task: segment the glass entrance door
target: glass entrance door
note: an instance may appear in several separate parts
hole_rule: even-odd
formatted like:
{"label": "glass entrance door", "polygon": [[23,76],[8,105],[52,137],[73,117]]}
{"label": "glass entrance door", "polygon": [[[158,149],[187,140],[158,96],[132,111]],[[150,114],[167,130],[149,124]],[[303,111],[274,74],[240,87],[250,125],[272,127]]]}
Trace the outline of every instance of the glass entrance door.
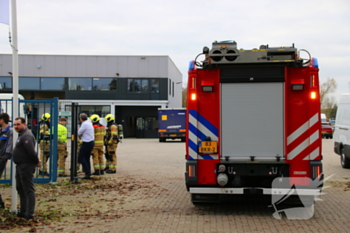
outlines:
{"label": "glass entrance door", "polygon": [[145,122],[143,117],[137,117],[136,120],[136,138],[144,138],[144,133],[145,125],[144,121]]}

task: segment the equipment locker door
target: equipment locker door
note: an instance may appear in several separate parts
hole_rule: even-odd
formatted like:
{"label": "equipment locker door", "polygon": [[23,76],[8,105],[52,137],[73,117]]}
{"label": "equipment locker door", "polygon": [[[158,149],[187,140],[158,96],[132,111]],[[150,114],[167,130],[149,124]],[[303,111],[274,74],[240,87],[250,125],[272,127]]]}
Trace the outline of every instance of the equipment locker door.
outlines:
{"label": "equipment locker door", "polygon": [[283,108],[284,99],[283,82],[269,82],[267,83],[223,83],[221,87],[221,114],[222,118],[221,125],[221,147],[223,156],[230,156],[231,159],[250,160],[252,155],[257,160],[263,160],[276,159],[277,154],[283,158],[284,152],[284,106]]}

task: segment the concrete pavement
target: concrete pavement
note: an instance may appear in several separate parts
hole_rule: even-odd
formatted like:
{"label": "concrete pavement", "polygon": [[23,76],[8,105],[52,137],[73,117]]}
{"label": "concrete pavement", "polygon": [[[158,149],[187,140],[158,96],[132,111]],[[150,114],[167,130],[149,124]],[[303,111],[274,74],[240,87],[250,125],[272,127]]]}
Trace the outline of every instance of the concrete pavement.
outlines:
{"label": "concrete pavement", "polygon": [[[118,148],[118,173],[109,176],[121,182],[129,182],[132,187],[129,195],[111,191],[100,196],[93,196],[94,192],[87,192],[75,197],[73,201],[81,199],[91,199],[90,206],[101,206],[113,205],[109,213],[104,212],[102,207],[100,215],[84,216],[77,217],[73,216],[63,218],[62,222],[54,222],[49,226],[41,226],[36,228],[37,232],[124,232],[275,232],[350,232],[350,190],[346,188],[350,183],[350,169],[341,169],[339,157],[333,153],[333,140],[323,138],[324,173],[326,177],[334,174],[326,184],[329,188],[324,189],[325,195],[321,195],[322,201],[316,201],[314,217],[307,220],[290,220],[285,217],[279,220],[272,216],[274,209],[270,207],[271,201],[263,198],[244,198],[240,197],[235,201],[229,203],[193,205],[190,200],[190,196],[185,187],[184,177],[185,165],[185,143],[172,141],[165,143],[159,143],[157,139],[124,139],[123,143]],[[23,228],[13,232],[24,232],[30,230]],[[66,199],[70,198],[63,195],[57,199]]]}

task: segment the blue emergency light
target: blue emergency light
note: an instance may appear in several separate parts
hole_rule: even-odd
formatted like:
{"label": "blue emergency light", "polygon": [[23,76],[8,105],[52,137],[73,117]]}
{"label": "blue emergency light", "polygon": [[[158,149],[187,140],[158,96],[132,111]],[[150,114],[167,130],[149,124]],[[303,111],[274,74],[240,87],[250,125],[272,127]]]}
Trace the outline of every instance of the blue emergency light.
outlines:
{"label": "blue emergency light", "polygon": [[313,58],[313,67],[315,68],[319,68],[318,59],[317,58]]}
{"label": "blue emergency light", "polygon": [[189,62],[189,71],[193,71],[195,68],[195,60],[194,62],[193,60]]}
{"label": "blue emergency light", "polygon": [[232,43],[236,41],[233,40],[226,40],[222,41],[219,41],[219,43]]}

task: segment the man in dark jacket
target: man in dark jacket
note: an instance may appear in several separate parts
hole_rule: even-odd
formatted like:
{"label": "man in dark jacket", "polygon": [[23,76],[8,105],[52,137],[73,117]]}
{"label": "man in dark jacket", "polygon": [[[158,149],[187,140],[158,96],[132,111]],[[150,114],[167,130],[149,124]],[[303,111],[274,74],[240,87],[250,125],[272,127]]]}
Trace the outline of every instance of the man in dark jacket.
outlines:
{"label": "man in dark jacket", "polygon": [[31,132],[27,128],[26,124],[25,119],[21,117],[17,117],[14,122],[14,126],[15,130],[19,133],[19,136],[14,149],[13,150],[13,160],[16,165],[16,188],[18,193],[20,197],[20,210],[18,214],[19,217],[22,217],[28,220],[33,219],[35,206],[35,198],[34,179],[33,175],[36,167],[40,167],[41,164],[38,158],[37,152],[35,150],[35,138]]}
{"label": "man in dark jacket", "polygon": [[[7,160],[11,158],[12,154],[13,146],[13,139],[12,141],[13,136],[13,132],[12,128],[8,125],[9,121],[9,115],[6,113],[1,113],[0,116],[0,179],[5,169],[7,164]],[[0,193],[0,209],[4,209],[5,205],[1,195]]]}

